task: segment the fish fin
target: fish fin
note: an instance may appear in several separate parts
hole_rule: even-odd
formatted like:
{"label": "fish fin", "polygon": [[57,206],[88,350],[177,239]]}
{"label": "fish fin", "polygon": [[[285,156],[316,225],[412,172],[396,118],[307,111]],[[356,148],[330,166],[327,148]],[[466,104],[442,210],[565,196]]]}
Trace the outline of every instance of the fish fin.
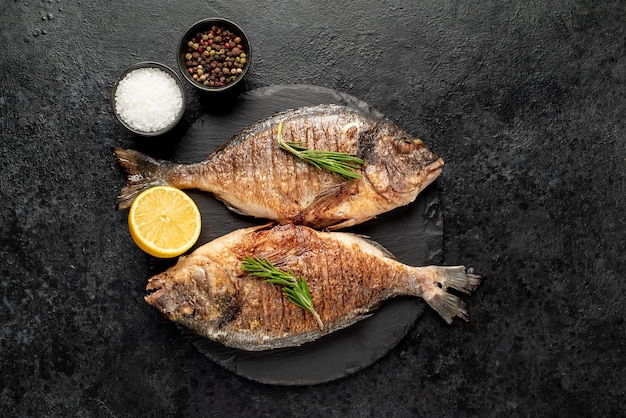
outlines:
{"label": "fish fin", "polygon": [[357,222],[354,218],[350,218],[334,224],[327,226],[327,228],[326,229],[330,231],[339,229],[346,228],[353,226],[357,224]]}
{"label": "fish fin", "polygon": [[432,288],[425,292],[423,296],[427,303],[438,312],[441,317],[449,324],[451,324],[455,316],[469,322],[469,316],[466,305],[459,297],[447,291],[449,288],[465,294],[469,294],[479,286],[482,281],[482,277],[467,271],[464,266],[437,266],[429,268],[433,269],[436,275]]}
{"label": "fish fin", "polygon": [[135,150],[115,148],[113,151],[118,163],[125,171],[127,175],[127,184],[122,188],[118,197],[118,209],[122,209],[130,207],[135,197],[143,191],[151,187],[168,184],[166,173],[166,168],[173,164],[163,161],[157,160]]}
{"label": "fish fin", "polygon": [[279,225],[278,222],[274,221],[268,221],[268,222],[251,227],[251,230],[256,231],[270,230],[276,226]]}
{"label": "fish fin", "polygon": [[382,256],[389,259],[396,260],[395,254],[393,254],[386,248],[381,244],[373,240],[367,235],[345,232],[345,234],[350,235],[357,237],[373,247],[379,251],[380,251]]}
{"label": "fish fin", "polygon": [[395,255],[394,255],[386,248],[381,244],[374,241],[368,238],[363,238],[363,239],[383,253],[383,255],[387,258],[394,260],[396,259]]}
{"label": "fish fin", "polygon": [[349,199],[350,195],[355,193],[353,183],[349,182],[342,182],[326,189],[317,194],[310,204],[296,217],[295,223],[303,223],[309,225],[313,225],[318,228],[337,229],[352,226],[357,223],[355,219],[349,218],[350,219],[336,217],[334,222],[326,224],[319,223],[319,219],[323,219],[328,218],[326,212],[330,210],[339,202],[343,202]]}
{"label": "fish fin", "polygon": [[335,199],[345,193],[346,186],[347,182],[345,182],[332,186],[322,191],[316,195],[314,199],[305,210],[310,210],[315,208],[319,206],[327,204],[327,201],[330,200]]}
{"label": "fish fin", "polygon": [[228,202],[223,201],[225,204],[228,210],[239,215],[246,216],[251,216],[247,213],[246,213],[243,211],[234,206],[227,203]]}

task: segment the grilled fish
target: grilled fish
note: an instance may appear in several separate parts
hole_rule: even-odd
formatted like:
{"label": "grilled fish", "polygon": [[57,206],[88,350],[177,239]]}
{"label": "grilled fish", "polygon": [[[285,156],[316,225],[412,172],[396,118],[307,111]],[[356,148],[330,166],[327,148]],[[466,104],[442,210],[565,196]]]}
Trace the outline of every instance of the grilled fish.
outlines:
{"label": "grilled fish", "polygon": [[[337,229],[358,224],[397,207],[411,203],[424,188],[437,178],[444,161],[429,150],[426,145],[390,121],[338,105],[321,105],[282,112],[255,124],[237,134],[210,154],[207,160],[191,164],[181,164],[154,159],[136,151],[118,149],[114,151],[118,161],[128,174],[128,182],[120,192],[118,208],[128,208],[137,194],[150,186],[169,185],[183,189],[194,188],[210,192],[235,212],[285,223],[295,222],[317,228]],[[332,172],[321,170],[297,159],[277,145],[278,125],[283,122],[283,141],[296,142],[310,149],[341,152],[355,155],[366,162],[360,169],[361,179],[348,181]]]}
{"label": "grilled fish", "polygon": [[[233,348],[254,351],[301,345],[359,321],[386,299],[401,295],[420,296],[450,324],[455,316],[469,320],[464,301],[446,290],[451,289],[468,294],[481,283],[480,276],[466,272],[464,266],[444,267],[435,266],[413,267],[401,263],[379,245],[359,236],[350,233],[319,231],[297,224],[268,224],[238,230],[209,242],[188,255],[180,257],[176,265],[149,279],[145,300],[171,320],[181,324],[198,334]],[[314,307],[322,321],[322,329],[311,313],[290,302],[283,294],[280,286],[249,275],[242,269],[242,261],[248,256],[266,259],[282,270],[290,271],[306,280]]]}

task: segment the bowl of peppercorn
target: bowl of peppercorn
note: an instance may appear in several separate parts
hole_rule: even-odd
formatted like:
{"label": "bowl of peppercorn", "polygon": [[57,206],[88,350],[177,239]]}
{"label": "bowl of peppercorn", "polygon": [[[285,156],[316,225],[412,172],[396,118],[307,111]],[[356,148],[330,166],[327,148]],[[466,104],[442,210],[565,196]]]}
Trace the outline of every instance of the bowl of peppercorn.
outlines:
{"label": "bowl of peppercorn", "polygon": [[240,27],[227,19],[217,18],[208,18],[197,22],[188,29],[181,39],[178,49],[177,60],[180,70],[187,81],[200,90],[207,92],[222,92],[232,89],[241,83],[250,66],[251,58],[251,48],[247,37]]}

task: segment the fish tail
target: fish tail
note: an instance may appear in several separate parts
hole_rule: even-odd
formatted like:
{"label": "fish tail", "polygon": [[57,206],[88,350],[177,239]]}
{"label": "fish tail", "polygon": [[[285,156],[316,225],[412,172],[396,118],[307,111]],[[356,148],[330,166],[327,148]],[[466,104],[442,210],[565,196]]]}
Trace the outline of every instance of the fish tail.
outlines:
{"label": "fish tail", "polygon": [[448,292],[448,288],[468,295],[478,287],[482,281],[482,277],[471,272],[467,272],[465,266],[436,266],[428,268],[436,273],[431,283],[423,284],[425,288],[423,292],[422,296],[431,307],[436,310],[439,314],[448,324],[452,323],[454,316],[469,321],[469,316],[465,302],[454,294]]}
{"label": "fish tail", "polygon": [[122,209],[130,207],[136,196],[143,191],[151,187],[170,184],[172,164],[168,162],[157,160],[135,150],[115,148],[113,151],[118,162],[125,171],[127,175],[127,184],[122,188],[118,197],[118,209]]}

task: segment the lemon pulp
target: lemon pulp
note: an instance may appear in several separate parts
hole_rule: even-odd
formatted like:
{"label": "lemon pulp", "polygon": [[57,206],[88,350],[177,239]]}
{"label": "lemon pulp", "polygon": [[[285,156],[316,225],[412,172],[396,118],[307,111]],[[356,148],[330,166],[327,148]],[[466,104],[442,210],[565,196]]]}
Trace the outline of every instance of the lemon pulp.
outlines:
{"label": "lemon pulp", "polygon": [[169,186],[157,186],[148,189],[139,194],[134,200],[129,212],[128,221],[130,234],[136,244],[144,251],[151,255],[161,258],[169,258],[179,256],[191,248],[199,238],[201,227],[201,216],[198,208],[194,201],[183,191]]}

